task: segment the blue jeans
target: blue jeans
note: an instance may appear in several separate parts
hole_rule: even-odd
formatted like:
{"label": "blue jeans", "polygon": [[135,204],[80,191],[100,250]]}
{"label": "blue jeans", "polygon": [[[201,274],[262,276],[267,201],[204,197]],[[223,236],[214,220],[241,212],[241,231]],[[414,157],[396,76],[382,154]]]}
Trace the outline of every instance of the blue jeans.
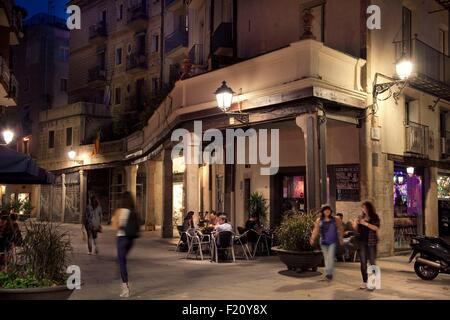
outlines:
{"label": "blue jeans", "polygon": [[337,245],[333,244],[329,245],[321,244],[321,247],[324,258],[326,275],[328,276],[332,276],[334,272],[334,266],[335,262],[336,250]]}
{"label": "blue jeans", "polygon": [[128,253],[131,249],[133,245],[134,240],[132,238],[124,236],[121,236],[117,238],[117,251],[120,270],[121,278],[123,283],[128,283],[127,261],[126,257]]}

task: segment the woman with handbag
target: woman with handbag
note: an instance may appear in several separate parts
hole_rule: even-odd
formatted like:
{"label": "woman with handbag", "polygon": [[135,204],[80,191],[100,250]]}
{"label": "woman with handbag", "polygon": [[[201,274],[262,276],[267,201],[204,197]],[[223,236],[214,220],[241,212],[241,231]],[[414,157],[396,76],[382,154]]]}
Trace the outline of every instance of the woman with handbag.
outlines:
{"label": "woman with handbag", "polygon": [[373,204],[366,200],[362,205],[362,213],[353,223],[353,227],[358,234],[359,250],[361,269],[361,273],[363,282],[359,289],[367,289],[368,274],[367,261],[372,265],[376,265],[377,248],[378,240],[378,235],[377,235],[380,225],[380,219]]}
{"label": "woman with handbag", "polygon": [[99,252],[97,240],[97,236],[99,232],[102,232],[101,221],[102,213],[102,209],[95,195],[91,195],[90,202],[86,209],[86,214],[84,222],[85,229],[87,234],[88,254],[91,255],[93,250],[93,245],[95,249],[95,254],[98,254]]}

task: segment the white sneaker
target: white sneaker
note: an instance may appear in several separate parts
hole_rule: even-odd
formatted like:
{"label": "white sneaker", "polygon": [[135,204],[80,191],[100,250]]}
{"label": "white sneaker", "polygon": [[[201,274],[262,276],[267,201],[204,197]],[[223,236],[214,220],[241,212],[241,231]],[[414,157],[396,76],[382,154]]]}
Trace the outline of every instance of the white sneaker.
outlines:
{"label": "white sneaker", "polygon": [[129,284],[123,283],[122,282],[121,288],[121,292],[120,297],[127,298],[131,297],[130,296],[130,289],[128,285]]}

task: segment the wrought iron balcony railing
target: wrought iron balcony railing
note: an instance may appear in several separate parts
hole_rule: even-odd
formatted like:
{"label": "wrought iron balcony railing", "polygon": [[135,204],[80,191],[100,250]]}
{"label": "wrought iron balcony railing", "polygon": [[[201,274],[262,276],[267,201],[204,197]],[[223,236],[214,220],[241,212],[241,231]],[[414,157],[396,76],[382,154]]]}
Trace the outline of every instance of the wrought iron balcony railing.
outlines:
{"label": "wrought iron balcony railing", "polygon": [[218,49],[225,48],[232,48],[233,46],[233,42],[232,29],[233,27],[231,22],[226,22],[228,23],[222,22],[214,32],[213,34],[212,41],[212,50],[213,54],[220,54],[220,50]]}
{"label": "wrought iron balcony railing", "polygon": [[189,59],[191,64],[196,65],[204,65],[205,62],[204,59],[203,45],[201,44],[196,44],[194,45],[193,45],[189,52]]}
{"label": "wrought iron balcony railing", "polygon": [[142,53],[140,54],[132,54],[128,56],[127,57],[126,66],[126,70],[130,70],[139,68],[142,69],[147,69],[148,65],[148,63],[147,54]]}
{"label": "wrought iron balcony railing", "polygon": [[89,38],[92,39],[99,37],[106,37],[107,35],[107,33],[106,22],[102,21],[94,25],[90,26],[89,31]]}
{"label": "wrought iron balcony railing", "polygon": [[167,54],[179,47],[187,47],[188,43],[188,34],[187,29],[181,26],[171,34],[166,37],[165,42],[165,53]]}
{"label": "wrought iron balcony railing", "polygon": [[416,123],[410,121],[405,127],[406,139],[405,153],[423,157],[427,157],[428,155],[429,128],[428,126],[423,125]]}
{"label": "wrought iron balcony railing", "polygon": [[8,92],[8,98],[17,99],[18,95],[18,89],[19,87],[17,79],[11,71],[6,60],[1,56],[0,57],[0,77],[1,83],[4,87],[6,92]]}
{"label": "wrought iron balcony railing", "polygon": [[445,158],[449,158],[450,156],[450,131],[445,131],[441,137],[441,153],[444,159]]}
{"label": "wrought iron balcony railing", "polygon": [[410,82],[413,87],[446,100],[450,100],[450,57],[420,40],[417,37],[410,40],[395,42],[396,54],[397,61],[403,58],[411,59],[414,64],[414,75],[411,77]]}
{"label": "wrought iron balcony railing", "polygon": [[128,15],[127,22],[130,23],[141,19],[144,20],[148,20],[149,16],[148,8],[148,1],[140,1],[139,3],[133,6],[128,9]]}
{"label": "wrought iron balcony railing", "polygon": [[100,66],[96,66],[96,67],[89,69],[88,74],[89,78],[89,82],[98,81],[105,81],[106,79],[106,72],[105,68]]}

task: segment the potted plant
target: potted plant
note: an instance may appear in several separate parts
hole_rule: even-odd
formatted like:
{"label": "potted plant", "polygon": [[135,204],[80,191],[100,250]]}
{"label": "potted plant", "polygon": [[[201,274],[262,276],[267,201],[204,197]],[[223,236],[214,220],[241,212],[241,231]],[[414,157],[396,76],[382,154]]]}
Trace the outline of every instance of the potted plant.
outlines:
{"label": "potted plant", "polygon": [[267,205],[267,201],[261,193],[255,192],[250,195],[249,202],[249,211],[250,215],[256,215],[258,218],[260,222],[264,222],[266,217],[268,207]]}
{"label": "potted plant", "polygon": [[284,215],[281,225],[277,229],[275,234],[278,246],[271,248],[278,256],[283,263],[285,263],[289,270],[302,271],[310,269],[317,272],[317,268],[323,264],[323,256],[321,252],[316,250],[311,246],[310,241],[311,236],[317,216],[314,212],[307,213],[289,212],[289,214]]}
{"label": "potted plant", "polygon": [[27,200],[24,200],[21,204],[21,209],[20,211],[24,213],[20,215],[19,216],[20,221],[24,221],[31,217],[31,213],[34,208],[31,204],[31,202],[28,198]]}
{"label": "potted plant", "polygon": [[7,263],[2,271],[0,271],[0,300],[61,300],[68,299],[73,292],[67,288],[66,282],[67,278],[66,270],[69,263],[69,255],[72,249],[68,235],[66,232],[61,231],[60,227],[51,223],[33,222],[27,222],[25,225],[25,233],[21,249],[17,254],[15,261]]}

